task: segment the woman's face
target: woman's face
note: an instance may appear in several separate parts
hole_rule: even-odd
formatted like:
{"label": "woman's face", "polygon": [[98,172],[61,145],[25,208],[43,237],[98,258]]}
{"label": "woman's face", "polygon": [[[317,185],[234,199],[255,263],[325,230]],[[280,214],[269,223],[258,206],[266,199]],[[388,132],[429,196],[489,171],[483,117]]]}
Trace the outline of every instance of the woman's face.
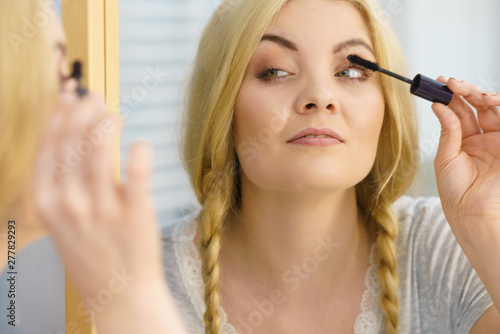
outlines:
{"label": "woman's face", "polygon": [[[348,55],[353,53],[371,61],[375,60],[371,38],[361,16],[355,7],[346,1],[318,0],[291,0],[283,9],[265,35],[252,57],[248,67],[237,99],[234,120],[237,154],[245,177],[258,187],[279,190],[335,191],[349,188],[360,182],[369,172],[374,162],[384,115],[384,101],[377,73],[370,77],[360,69],[349,67]],[[330,129],[338,135],[338,139],[326,138],[312,138],[289,142],[300,131],[310,127],[318,129]]]}

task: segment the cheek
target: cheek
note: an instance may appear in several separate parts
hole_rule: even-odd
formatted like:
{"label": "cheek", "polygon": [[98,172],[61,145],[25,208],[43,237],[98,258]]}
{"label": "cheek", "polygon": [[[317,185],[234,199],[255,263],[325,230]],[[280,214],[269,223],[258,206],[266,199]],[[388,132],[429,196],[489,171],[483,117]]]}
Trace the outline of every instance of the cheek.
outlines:
{"label": "cheek", "polygon": [[233,123],[236,151],[240,162],[243,168],[249,163],[252,163],[262,149],[255,137],[264,126],[265,122],[263,118],[266,114],[262,111],[265,110],[265,101],[249,87],[243,83],[236,101]]}
{"label": "cheek", "polygon": [[355,102],[358,106],[352,109],[359,112],[350,115],[349,123],[351,124],[351,140],[355,141],[366,149],[367,153],[371,157],[375,156],[384,117],[385,105],[383,98],[382,93],[375,93],[363,96],[363,98]]}
{"label": "cheek", "polygon": [[235,130],[236,146],[251,142],[259,144],[259,151],[263,151],[262,146],[271,146],[272,142],[277,140],[282,132],[283,126],[288,113],[285,104],[287,98],[270,92],[254,85],[243,85],[240,90],[236,103],[233,124]]}
{"label": "cheek", "polygon": [[265,114],[261,111],[264,110],[266,101],[262,99],[257,95],[253,94],[247,87],[242,86],[236,102],[234,118],[234,126],[237,142],[242,142],[249,134],[254,133],[262,126],[262,118]]}
{"label": "cheek", "polygon": [[385,107],[383,103],[382,103],[377,106],[374,104],[370,104],[375,107],[369,109],[368,113],[364,119],[362,125],[365,130],[367,139],[371,141],[378,142],[381,130],[384,117]]}
{"label": "cheek", "polygon": [[369,135],[377,134],[377,138],[380,132],[384,117],[385,109],[385,104],[383,94],[380,88],[378,87],[369,93],[365,94],[362,99],[358,103],[363,106],[364,110],[363,115],[362,126],[366,128]]}

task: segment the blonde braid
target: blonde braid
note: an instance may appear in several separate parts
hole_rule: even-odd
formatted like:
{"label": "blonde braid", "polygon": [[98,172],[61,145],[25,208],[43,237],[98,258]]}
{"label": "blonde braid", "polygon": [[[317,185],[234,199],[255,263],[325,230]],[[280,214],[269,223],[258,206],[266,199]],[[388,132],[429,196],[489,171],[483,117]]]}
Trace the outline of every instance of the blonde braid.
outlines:
{"label": "blonde braid", "polygon": [[399,283],[399,278],[397,270],[397,255],[395,241],[398,231],[398,227],[393,215],[392,209],[388,203],[380,203],[373,217],[375,224],[375,231],[378,265],[378,270],[381,293],[381,297],[380,301],[382,310],[384,314],[387,334],[393,334],[398,333],[399,317],[398,318],[400,302],[397,294]]}
{"label": "blonde braid", "polygon": [[200,252],[202,259],[202,275],[205,286],[204,301],[205,299],[206,310],[204,314],[205,334],[219,334],[220,319],[217,307],[220,302],[220,298],[218,289],[219,273],[219,269],[218,258],[221,246],[221,222],[220,215],[221,211],[218,204],[214,202],[212,203],[207,203],[202,212],[200,218],[200,229],[201,233]]}
{"label": "blonde braid", "polygon": [[202,275],[205,286],[204,298],[206,309],[204,314],[205,334],[219,334],[220,330],[220,316],[218,311],[218,307],[220,303],[220,296],[218,287],[220,272],[218,260],[222,242],[223,230],[223,224],[228,214],[234,206],[235,199],[233,193],[235,173],[231,168],[234,164],[229,163],[225,166],[229,166],[228,170],[218,173],[211,171],[204,175],[203,184],[203,193],[206,194],[202,210],[200,214],[199,224],[201,236],[199,248],[202,260]]}
{"label": "blonde braid", "polygon": [[[387,334],[394,334],[399,332],[399,311],[400,303],[398,294],[399,282],[399,278],[397,268],[397,257],[396,240],[398,233],[398,225],[392,207],[393,200],[395,193],[393,192],[394,188],[390,186],[381,188],[380,184],[383,177],[375,177],[376,171],[367,176],[367,178],[356,187],[358,205],[367,223],[367,230],[372,237],[376,244],[376,253],[380,291],[381,291],[380,302],[381,308],[383,312],[386,331]],[[393,180],[397,178],[392,177]]]}

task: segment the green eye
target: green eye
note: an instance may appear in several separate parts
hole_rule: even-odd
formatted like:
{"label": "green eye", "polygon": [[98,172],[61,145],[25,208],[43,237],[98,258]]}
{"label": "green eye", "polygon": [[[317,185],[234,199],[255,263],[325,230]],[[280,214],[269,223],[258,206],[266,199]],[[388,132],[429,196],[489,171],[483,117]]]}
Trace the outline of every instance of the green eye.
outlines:
{"label": "green eye", "polygon": [[276,70],[272,69],[274,70],[268,70],[266,73],[268,78],[269,77],[277,77],[278,75],[278,70]]}
{"label": "green eye", "polygon": [[269,78],[275,78],[279,77],[284,76],[288,73],[285,71],[274,69],[270,69],[265,72],[265,76]]}
{"label": "green eye", "polygon": [[290,75],[290,73],[285,71],[274,68],[269,68],[264,70],[256,76],[258,77],[257,78],[264,80],[271,81],[277,81],[285,78]]}
{"label": "green eye", "polygon": [[352,78],[358,78],[362,77],[362,73],[360,71],[351,69],[347,69],[337,73],[336,75],[337,77]]}

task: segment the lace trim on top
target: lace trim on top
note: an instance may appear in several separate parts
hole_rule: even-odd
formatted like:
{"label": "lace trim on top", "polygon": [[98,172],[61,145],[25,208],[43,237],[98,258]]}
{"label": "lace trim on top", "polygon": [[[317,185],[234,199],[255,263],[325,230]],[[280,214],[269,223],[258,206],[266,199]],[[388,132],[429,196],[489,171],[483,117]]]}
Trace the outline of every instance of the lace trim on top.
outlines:
{"label": "lace trim on top", "polygon": [[380,298],[379,279],[377,270],[376,255],[376,245],[372,243],[369,261],[370,261],[370,265],[367,271],[365,281],[366,289],[363,294],[361,304],[361,313],[357,316],[354,327],[354,334],[377,334],[380,332],[383,322],[383,317],[380,305]]}
{"label": "lace trim on top", "polygon": [[[180,224],[176,226],[173,232],[174,240],[174,251],[177,264],[180,269],[180,273],[185,287],[191,301],[195,308],[196,313],[202,324],[204,324],[203,317],[206,307],[204,300],[204,284],[201,273],[201,260],[194,242],[197,226],[195,219],[185,224]],[[354,334],[375,334],[379,333],[383,321],[379,304],[379,282],[376,268],[375,249],[375,244],[371,246],[370,263],[365,279],[366,289],[362,296],[361,307],[361,312],[356,319],[354,329]],[[218,307],[220,318],[220,334],[238,334],[235,328],[231,324],[227,322],[227,316],[220,304]]]}

